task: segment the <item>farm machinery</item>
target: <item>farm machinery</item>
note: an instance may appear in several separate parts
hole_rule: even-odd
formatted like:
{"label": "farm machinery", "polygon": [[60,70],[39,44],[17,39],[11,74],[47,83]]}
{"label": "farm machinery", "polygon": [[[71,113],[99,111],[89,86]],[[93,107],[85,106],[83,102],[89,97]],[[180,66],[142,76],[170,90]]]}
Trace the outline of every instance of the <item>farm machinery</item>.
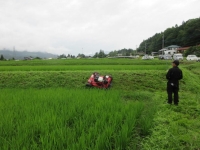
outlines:
{"label": "farm machinery", "polygon": [[87,82],[86,86],[89,87],[93,87],[104,88],[106,89],[110,87],[113,79],[112,76],[108,75],[102,76],[97,72],[94,72],[90,77]]}

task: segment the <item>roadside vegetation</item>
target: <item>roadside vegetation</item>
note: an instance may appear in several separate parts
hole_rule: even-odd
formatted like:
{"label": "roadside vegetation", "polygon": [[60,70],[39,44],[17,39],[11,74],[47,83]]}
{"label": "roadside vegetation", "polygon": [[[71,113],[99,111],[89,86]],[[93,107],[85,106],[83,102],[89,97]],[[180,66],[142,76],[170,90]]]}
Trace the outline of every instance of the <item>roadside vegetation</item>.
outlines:
{"label": "roadside vegetation", "polygon": [[[180,82],[180,106],[167,105],[166,82],[165,75],[167,71],[171,66],[171,61],[149,60],[113,59],[93,59],[87,60],[81,59],[79,60],[45,60],[23,61],[2,61],[0,64],[0,119],[0,149],[4,150],[11,149],[75,149],[89,149],[93,150],[110,149],[123,149],[168,150],[175,149],[196,150],[200,149],[200,93],[200,63],[196,62],[186,61],[181,62],[180,67],[183,71],[184,77]],[[90,75],[96,71],[103,75],[109,74],[113,76],[113,83],[111,88],[106,90],[91,88],[85,88],[85,84]]]}

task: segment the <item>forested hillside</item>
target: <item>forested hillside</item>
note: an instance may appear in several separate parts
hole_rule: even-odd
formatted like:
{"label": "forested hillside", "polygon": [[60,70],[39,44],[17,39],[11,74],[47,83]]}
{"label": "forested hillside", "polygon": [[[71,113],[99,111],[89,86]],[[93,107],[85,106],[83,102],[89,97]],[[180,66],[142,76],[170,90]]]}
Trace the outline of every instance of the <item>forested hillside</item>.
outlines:
{"label": "forested hillside", "polygon": [[[200,43],[200,18],[195,18],[197,19],[191,19],[185,22],[183,20],[182,25],[178,26],[177,23],[174,27],[168,28],[163,32],[159,33],[157,33],[153,36],[147,39],[142,42],[141,43],[137,50],[140,51],[145,51],[145,44],[146,46],[146,51],[147,53],[156,52],[161,49],[162,49],[163,43],[164,40],[164,47],[171,45],[178,45],[182,47],[193,46],[199,45]],[[164,39],[163,41],[163,37],[164,35]]]}

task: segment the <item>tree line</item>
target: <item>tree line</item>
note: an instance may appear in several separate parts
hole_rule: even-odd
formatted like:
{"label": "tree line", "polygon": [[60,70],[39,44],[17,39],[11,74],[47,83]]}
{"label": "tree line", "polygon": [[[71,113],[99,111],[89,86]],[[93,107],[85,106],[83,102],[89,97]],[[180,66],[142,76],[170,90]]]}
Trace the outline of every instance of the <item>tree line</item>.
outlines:
{"label": "tree line", "polygon": [[195,46],[200,44],[200,18],[194,18],[196,19],[191,19],[185,22],[184,20],[180,26],[177,25],[177,23],[174,27],[168,28],[163,32],[159,33],[157,33],[153,36],[145,40],[143,40],[139,46],[137,50],[137,51],[144,52],[146,47],[146,53],[149,54],[152,52],[157,52],[164,47],[166,47],[172,45],[177,45],[183,47]]}
{"label": "tree line", "polygon": [[125,49],[111,51],[108,55],[105,54],[103,50],[100,50],[100,52],[96,52],[94,56],[92,57],[97,58],[101,58],[109,56],[112,57],[118,56],[116,55],[120,54],[126,56],[134,55],[138,53],[142,53],[151,54],[151,52],[157,52],[161,49],[168,46],[173,45],[177,45],[183,47],[191,47],[183,54],[186,56],[189,54],[195,54],[200,57],[200,49],[198,45],[200,44],[200,18],[194,18],[196,19],[191,19],[187,21],[183,21],[181,25],[179,26],[176,24],[174,27],[168,28],[163,32],[159,33],[157,33],[153,36],[147,39],[140,43],[139,47],[135,50],[129,48],[129,49],[123,48]]}
{"label": "tree line", "polygon": [[135,51],[134,50],[129,48],[129,49],[124,48],[120,50],[115,50],[110,52],[108,55],[111,57],[118,56],[118,54],[121,54],[123,56],[128,56],[136,54],[135,53]]}

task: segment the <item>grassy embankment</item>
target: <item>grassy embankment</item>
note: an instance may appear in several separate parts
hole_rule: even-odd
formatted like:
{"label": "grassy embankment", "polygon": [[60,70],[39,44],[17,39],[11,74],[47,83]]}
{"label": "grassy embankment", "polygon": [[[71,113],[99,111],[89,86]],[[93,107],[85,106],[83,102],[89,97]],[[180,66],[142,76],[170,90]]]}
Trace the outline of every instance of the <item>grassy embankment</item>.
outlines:
{"label": "grassy embankment", "polygon": [[[184,78],[181,82],[180,99],[180,105],[177,107],[165,105],[166,95],[165,88],[166,82],[165,77],[166,71],[170,66],[170,61],[160,61],[154,60],[150,61],[132,60],[123,59],[103,60],[61,60],[9,62],[2,62],[0,68],[0,86],[1,90],[0,99],[0,106],[2,122],[0,124],[1,133],[0,148],[5,149],[9,148],[42,149],[56,148],[63,149],[76,149],[81,147],[84,149],[183,149],[198,149],[200,141],[199,132],[200,123],[199,120],[200,108],[199,92],[200,88],[198,83],[200,80],[199,64],[190,62],[182,62],[180,66],[184,73]],[[114,78],[113,86],[111,90],[84,89],[83,86],[92,72],[101,70],[100,74],[111,74]]]}

